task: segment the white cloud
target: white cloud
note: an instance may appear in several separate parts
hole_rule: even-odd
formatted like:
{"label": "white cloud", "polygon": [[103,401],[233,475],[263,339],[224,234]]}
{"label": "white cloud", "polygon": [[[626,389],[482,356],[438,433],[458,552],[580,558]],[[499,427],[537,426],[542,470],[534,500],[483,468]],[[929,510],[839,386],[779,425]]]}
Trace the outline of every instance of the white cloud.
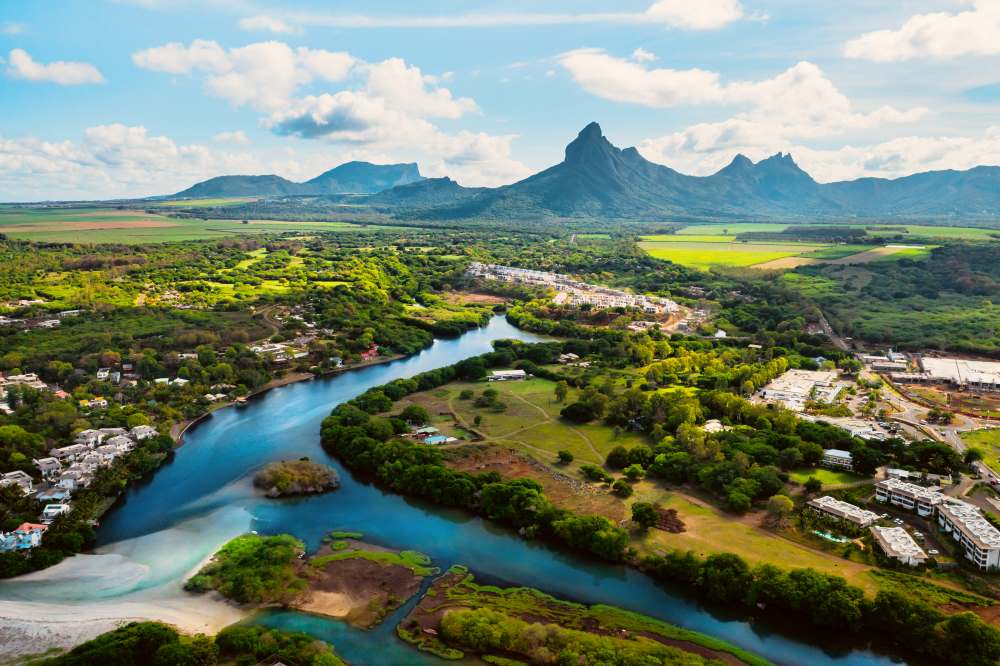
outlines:
{"label": "white cloud", "polygon": [[293,49],[284,43],[275,41],[261,42],[227,50],[214,41],[194,40],[189,47],[176,42],[134,53],[132,59],[137,66],[154,71],[176,74],[202,73],[206,74],[206,87],[214,95],[224,98],[235,106],[250,105],[261,111],[274,111],[286,106],[297,88],[317,80],[340,81],[346,79],[357,61],[347,53],[305,48]]}
{"label": "white cloud", "polygon": [[38,82],[49,82],[61,85],[75,85],[101,83],[105,80],[98,69],[89,63],[79,62],[56,61],[46,64],[35,61],[29,53],[22,49],[17,48],[10,51],[8,55],[8,65],[6,72],[9,77],[19,79]]}
{"label": "white cloud", "polygon": [[218,133],[213,136],[213,140],[217,143],[240,144],[247,144],[251,142],[242,129],[235,131],[225,131]]}
{"label": "white cloud", "polygon": [[573,24],[604,24],[651,25],[692,30],[706,30],[720,28],[746,16],[739,0],[659,0],[640,12],[556,13],[529,12],[525,13],[476,13],[430,16],[412,16],[300,13],[289,14],[290,23],[341,28],[483,28]]}
{"label": "white cloud", "polygon": [[239,22],[239,27],[246,31],[260,31],[271,32],[281,34],[294,34],[300,31],[299,29],[280,18],[264,15],[259,15],[242,18]]}
{"label": "white cloud", "polygon": [[5,21],[0,24],[0,34],[11,36],[19,35],[25,32],[26,28],[25,24],[11,21]]}
{"label": "white cloud", "polygon": [[[501,184],[526,175],[528,169],[510,157],[511,135],[498,136],[465,131],[446,133],[430,121],[438,119],[455,120],[480,110],[473,99],[455,95],[441,84],[453,78],[449,72],[434,77],[396,57],[372,64],[355,58],[351,54],[301,48],[295,50],[278,41],[262,42],[227,50],[214,42],[196,41],[189,46],[174,43],[138,52],[132,58],[139,67],[175,74],[202,74],[207,90],[237,106],[248,105],[262,112],[261,124],[276,134],[339,144],[357,156],[389,156],[393,161],[416,160],[431,175],[450,175],[469,185]],[[303,95],[300,87],[321,82],[342,84],[332,91]]]}
{"label": "white cloud", "polygon": [[632,58],[635,62],[644,63],[652,62],[658,59],[658,56],[640,47],[634,50],[632,54]]}
{"label": "white cloud", "polygon": [[942,12],[914,15],[898,29],[879,30],[863,34],[847,43],[844,50],[846,56],[882,62],[899,61],[922,57],[948,59],[966,55],[1000,55],[1000,3],[996,0],[971,0],[972,9],[955,13]]}
{"label": "white cloud", "polygon": [[65,141],[53,142],[31,137],[7,138],[0,136],[0,200],[29,200],[47,198],[72,198],[83,199],[132,197],[171,193],[203,179],[222,173],[259,172],[267,167],[249,154],[218,152],[197,144],[179,145],[168,137],[150,135],[145,127],[110,124],[88,128],[79,142]]}

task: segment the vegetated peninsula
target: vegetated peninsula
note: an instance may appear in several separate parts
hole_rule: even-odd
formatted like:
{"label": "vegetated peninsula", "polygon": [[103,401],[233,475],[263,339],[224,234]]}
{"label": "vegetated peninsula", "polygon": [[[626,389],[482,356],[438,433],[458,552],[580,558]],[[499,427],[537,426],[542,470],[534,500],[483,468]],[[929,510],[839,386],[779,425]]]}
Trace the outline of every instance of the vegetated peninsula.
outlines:
{"label": "vegetated peninsula", "polygon": [[240,536],[224,545],[201,571],[186,582],[185,589],[194,592],[216,591],[230,601],[257,606],[279,606],[337,618],[362,628],[371,628],[418,592],[424,577],[438,573],[427,555],[414,551],[394,551],[361,541],[362,533],[333,532],[325,538],[326,543],[311,557],[303,560],[304,544],[290,535],[262,536],[251,534]]}
{"label": "vegetated peninsula", "polygon": [[340,483],[337,471],[328,466],[305,459],[291,461],[281,461],[269,463],[254,476],[254,486],[265,491],[269,497],[319,494],[338,488]]}

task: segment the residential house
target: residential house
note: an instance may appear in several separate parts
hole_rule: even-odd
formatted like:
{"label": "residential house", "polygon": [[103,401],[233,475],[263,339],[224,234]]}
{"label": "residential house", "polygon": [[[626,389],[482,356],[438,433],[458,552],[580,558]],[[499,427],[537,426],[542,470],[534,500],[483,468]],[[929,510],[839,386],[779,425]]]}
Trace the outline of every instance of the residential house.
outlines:
{"label": "residential house", "polygon": [[59,516],[69,513],[72,509],[71,505],[67,503],[60,503],[56,504],[49,504],[44,507],[41,516],[41,522],[46,525],[50,524]]}
{"label": "residential house", "polygon": [[97,380],[101,381],[105,381],[109,379],[111,371],[111,368],[101,368],[97,370],[96,376]]}
{"label": "residential house", "polygon": [[40,492],[34,497],[40,504],[58,503],[65,503],[69,501],[72,494],[72,490],[60,486],[56,486]]}
{"label": "residential house", "polygon": [[90,447],[80,444],[74,444],[64,447],[56,448],[49,451],[50,455],[60,461],[71,461],[90,452]]}
{"label": "residential house", "polygon": [[75,443],[91,447],[98,446],[106,435],[99,430],[89,429],[78,433],[74,439]]}
{"label": "residential house", "polygon": [[96,397],[93,399],[88,400],[86,399],[82,399],[78,402],[81,408],[95,410],[93,409],[104,410],[108,408],[108,400],[102,397]]}
{"label": "residential house", "polygon": [[106,438],[109,437],[120,436],[129,434],[127,428],[113,427],[109,427],[107,428],[101,428],[100,431]]}
{"label": "residential house", "polygon": [[119,452],[124,453],[133,450],[135,447],[135,442],[129,437],[125,435],[119,435],[110,438],[105,442],[105,446],[115,447]]}
{"label": "residential house", "polygon": [[39,459],[33,459],[32,462],[44,478],[50,478],[58,474],[63,469],[61,464],[55,457],[46,457]]}
{"label": "residential house", "polygon": [[131,438],[137,441],[142,441],[149,439],[158,435],[158,431],[153,427],[149,425],[140,425],[132,428],[130,432]]}
{"label": "residential house", "polygon": [[42,544],[42,536],[47,529],[47,525],[29,523],[25,522],[11,532],[6,534],[0,533],[0,552],[15,552],[27,550],[37,547]]}
{"label": "residential house", "polygon": [[24,495],[30,495],[33,490],[33,482],[32,477],[22,470],[15,470],[7,473],[0,473],[0,487],[15,486],[19,487]]}

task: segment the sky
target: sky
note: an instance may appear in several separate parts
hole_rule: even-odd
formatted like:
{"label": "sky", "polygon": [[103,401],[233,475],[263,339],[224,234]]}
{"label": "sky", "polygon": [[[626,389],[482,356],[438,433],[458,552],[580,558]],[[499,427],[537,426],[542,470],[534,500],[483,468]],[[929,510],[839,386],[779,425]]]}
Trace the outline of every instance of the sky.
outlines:
{"label": "sky", "polygon": [[741,153],[756,161],[786,151],[820,183],[871,176],[900,177],[914,172],[1000,164],[1000,0],[842,0],[805,3],[791,0],[506,0],[502,3],[473,0],[325,0],[3,0],[0,4],[0,201],[134,197],[173,193],[215,175],[272,173],[303,181],[346,161],[417,162],[424,176],[448,176],[467,186],[496,186],[518,180],[562,160],[565,145],[588,123],[596,120],[615,146],[636,146],[647,159],[696,176],[712,174]]}

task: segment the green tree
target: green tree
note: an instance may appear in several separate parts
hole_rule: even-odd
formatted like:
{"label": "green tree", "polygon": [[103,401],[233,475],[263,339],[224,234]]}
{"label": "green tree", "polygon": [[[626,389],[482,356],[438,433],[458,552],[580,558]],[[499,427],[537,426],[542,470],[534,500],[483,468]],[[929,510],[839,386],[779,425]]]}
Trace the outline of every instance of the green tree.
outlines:
{"label": "green tree", "polygon": [[554,389],[556,401],[560,403],[564,403],[568,397],[569,389],[569,385],[565,380],[561,380],[556,384]]}
{"label": "green tree", "polygon": [[574,459],[574,455],[570,451],[566,450],[559,450],[557,455],[559,462],[563,464],[567,464],[571,463]]}
{"label": "green tree", "polygon": [[632,505],[632,521],[642,529],[646,530],[657,524],[659,518],[659,514],[656,508],[653,504],[644,502],[637,502]]}
{"label": "green tree", "polygon": [[821,491],[823,486],[821,481],[815,477],[811,477],[805,482],[804,486],[805,490],[809,493],[815,494]]}

